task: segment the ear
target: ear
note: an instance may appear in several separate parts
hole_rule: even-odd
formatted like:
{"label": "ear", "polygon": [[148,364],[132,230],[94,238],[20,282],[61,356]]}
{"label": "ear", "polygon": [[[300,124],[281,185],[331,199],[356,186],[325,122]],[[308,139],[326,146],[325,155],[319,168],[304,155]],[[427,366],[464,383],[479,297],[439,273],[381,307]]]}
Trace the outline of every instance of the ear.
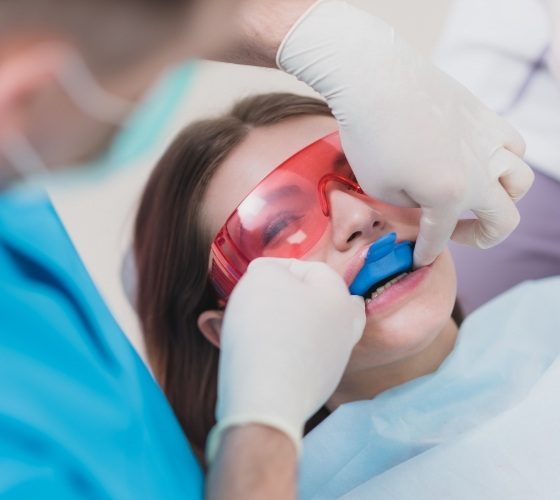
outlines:
{"label": "ear", "polygon": [[51,85],[55,80],[68,52],[68,47],[61,43],[50,41],[36,41],[28,44],[21,43],[5,47],[0,47],[0,114],[3,118],[0,124],[0,140],[9,135],[15,127],[22,128],[27,120],[26,112],[29,102],[47,86]]}
{"label": "ear", "polygon": [[201,314],[198,319],[198,327],[201,332],[208,341],[218,348],[220,348],[220,338],[224,312],[217,310],[209,310],[211,311],[206,311]]}

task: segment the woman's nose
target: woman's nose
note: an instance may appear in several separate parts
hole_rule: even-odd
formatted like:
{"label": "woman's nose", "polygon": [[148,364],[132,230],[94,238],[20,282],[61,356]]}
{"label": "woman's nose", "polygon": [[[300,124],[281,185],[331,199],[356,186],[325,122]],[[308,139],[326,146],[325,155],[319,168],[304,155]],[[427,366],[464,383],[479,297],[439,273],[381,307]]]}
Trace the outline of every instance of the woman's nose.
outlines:
{"label": "woman's nose", "polygon": [[363,196],[345,190],[335,189],[331,189],[328,195],[332,228],[332,236],[334,245],[338,251],[345,251],[356,246],[372,242],[379,238],[384,232],[386,222],[381,213],[366,202]]}

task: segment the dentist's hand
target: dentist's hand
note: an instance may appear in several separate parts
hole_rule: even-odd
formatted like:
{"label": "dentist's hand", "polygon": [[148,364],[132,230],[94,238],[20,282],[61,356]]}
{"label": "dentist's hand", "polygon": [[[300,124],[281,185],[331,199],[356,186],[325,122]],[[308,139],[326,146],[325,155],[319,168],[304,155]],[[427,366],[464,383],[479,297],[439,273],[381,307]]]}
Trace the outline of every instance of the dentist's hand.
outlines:
{"label": "dentist's hand", "polygon": [[[491,247],[506,238],[518,224],[520,216],[514,203],[526,193],[533,181],[533,172],[522,160],[525,148],[524,142],[516,131],[457,82],[440,71],[398,37],[392,28],[382,21],[339,0],[325,0],[316,4],[288,34],[278,52],[278,66],[308,84],[325,97],[338,121],[346,154],[361,185],[367,193],[393,204],[422,207],[420,230],[415,249],[415,265],[430,264],[442,250],[451,236],[457,241],[483,248]],[[478,218],[459,222],[460,215],[471,209]]]}
{"label": "dentist's hand", "polygon": [[304,424],[326,401],[337,387],[354,346],[362,336],[365,323],[364,299],[350,295],[343,279],[324,263],[262,258],[255,260],[234,290],[227,307],[222,328],[217,411],[218,423],[210,435],[207,451],[209,462],[214,457],[224,430],[231,426],[247,424],[262,424],[276,428],[288,435],[298,448],[301,440]]}

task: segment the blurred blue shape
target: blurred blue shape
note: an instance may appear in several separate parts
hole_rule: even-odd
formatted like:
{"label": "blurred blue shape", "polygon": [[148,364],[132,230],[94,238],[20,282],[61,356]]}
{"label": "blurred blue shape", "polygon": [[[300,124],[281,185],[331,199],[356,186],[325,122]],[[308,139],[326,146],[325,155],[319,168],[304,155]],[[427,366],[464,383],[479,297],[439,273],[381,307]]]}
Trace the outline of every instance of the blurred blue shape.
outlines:
{"label": "blurred blue shape", "polygon": [[140,157],[148,152],[165,138],[164,134],[168,129],[169,123],[174,117],[179,104],[190,87],[191,82],[196,72],[196,63],[187,63],[172,70],[164,76],[140,106],[129,119],[125,127],[115,139],[111,147],[105,156],[103,163],[112,168],[117,168],[121,165],[128,164],[136,158]]}
{"label": "blurred blue shape", "polygon": [[132,114],[115,137],[107,150],[92,162],[77,168],[64,169],[46,179],[42,178],[32,179],[18,188],[23,190],[45,186],[71,188],[76,184],[98,181],[120,169],[142,163],[146,155],[152,154],[159,147],[163,148],[164,141],[168,138],[170,124],[174,119],[180,104],[188,93],[192,82],[196,74],[197,63],[190,62],[169,70],[158,82]]}
{"label": "blurred blue shape", "polygon": [[410,241],[403,241],[397,244],[397,235],[394,231],[380,238],[371,245],[366,256],[364,264],[352,283],[349,288],[350,294],[364,296],[368,292],[373,291],[372,288],[391,277],[395,277],[402,273],[411,271],[413,264],[413,243]]}
{"label": "blurred blue shape", "polygon": [[111,315],[81,261],[48,198],[42,193],[33,193],[29,190],[0,197],[0,497],[13,499],[35,498],[59,500],[69,498],[116,499],[203,498],[203,474],[165,397]]}

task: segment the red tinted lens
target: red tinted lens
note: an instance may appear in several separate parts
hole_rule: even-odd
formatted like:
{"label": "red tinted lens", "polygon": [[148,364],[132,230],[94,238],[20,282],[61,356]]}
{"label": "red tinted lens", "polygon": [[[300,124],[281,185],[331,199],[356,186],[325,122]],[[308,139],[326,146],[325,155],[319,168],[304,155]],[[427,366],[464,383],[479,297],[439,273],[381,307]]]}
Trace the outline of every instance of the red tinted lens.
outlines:
{"label": "red tinted lens", "polygon": [[233,216],[227,221],[226,228],[229,236],[235,243],[238,251],[250,261],[256,258],[265,256],[280,257],[300,257],[313,246],[324,232],[328,220],[321,212],[317,197],[317,184],[310,179],[297,175],[293,172],[280,170],[259,186],[240,206]]}
{"label": "red tinted lens", "polygon": [[[339,136],[336,132],[316,142],[299,152],[274,170],[249,194],[230,217],[215,239],[212,248],[212,262],[211,278],[220,295],[227,297],[252,260],[261,257],[302,258],[313,249],[329,225],[323,179],[332,179],[336,181],[353,175],[341,149]],[[359,188],[351,180],[344,183]]]}

